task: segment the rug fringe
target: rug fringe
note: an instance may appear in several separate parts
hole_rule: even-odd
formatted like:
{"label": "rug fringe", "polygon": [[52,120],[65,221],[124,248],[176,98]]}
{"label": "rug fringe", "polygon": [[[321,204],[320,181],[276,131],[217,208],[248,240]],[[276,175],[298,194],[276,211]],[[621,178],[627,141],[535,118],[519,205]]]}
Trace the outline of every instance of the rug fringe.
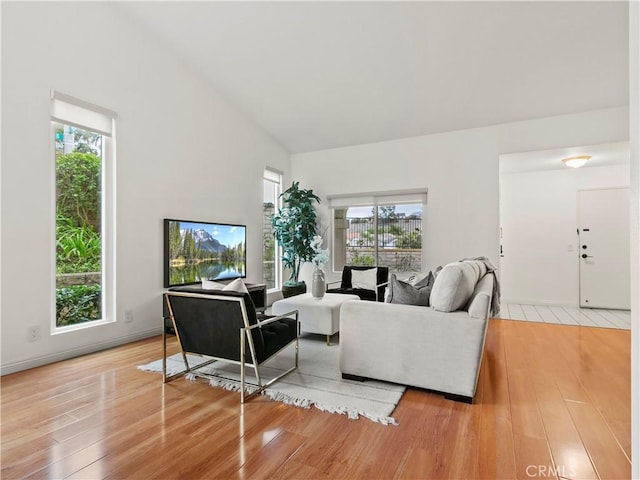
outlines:
{"label": "rug fringe", "polygon": [[[241,388],[239,382],[234,380],[230,380],[219,378],[213,378],[206,376],[208,380],[209,385],[214,387],[218,387],[228,391],[240,392]],[[258,387],[251,384],[245,383],[245,391],[250,394],[258,390]],[[198,375],[194,375],[195,378]]]}
{"label": "rug fringe", "polygon": [[286,404],[308,409],[313,406],[319,410],[330,413],[335,414],[347,415],[350,420],[357,420],[361,416],[366,418],[374,422],[384,425],[398,425],[394,418],[390,417],[373,415],[361,410],[344,407],[327,406],[308,399],[293,397],[277,391],[266,390],[267,396],[272,399]]}
{"label": "rug fringe", "polygon": [[[346,415],[349,419],[356,420],[363,417],[382,425],[399,425],[393,417],[373,414],[356,408],[340,406],[329,405],[306,398],[288,394],[273,388],[268,388],[263,393],[271,399],[292,406],[308,409],[312,406],[321,411],[336,414]],[[199,378],[205,378],[210,386],[222,388],[228,391],[240,392],[240,381],[224,377],[223,372],[209,366],[203,366],[201,372],[195,371],[188,372],[183,375],[187,381],[195,381]],[[162,361],[155,361],[150,364],[138,366],[139,370],[151,372],[162,372]],[[182,366],[173,368],[167,363],[167,375],[173,375],[185,371]],[[254,393],[258,388],[255,384],[245,383],[245,389],[247,393]],[[216,374],[221,376],[211,376]]]}
{"label": "rug fringe", "polygon": [[352,420],[357,420],[361,416],[366,418],[374,422],[384,425],[398,425],[394,418],[390,417],[373,415],[358,409],[352,409],[344,407],[329,407],[317,403],[313,405],[320,410],[323,411],[345,415]]}
{"label": "rug fringe", "polygon": [[[173,368],[167,365],[166,370],[166,375],[169,376],[175,375],[184,372],[184,367],[177,368]],[[139,365],[141,366],[137,366],[137,369],[142,371],[158,373],[161,373],[161,368],[158,370],[149,368],[145,365]]]}
{"label": "rug fringe", "polygon": [[228,391],[232,391],[239,392],[240,390],[240,384],[236,382],[228,381],[219,379],[209,378],[209,385],[214,387],[218,387]]}
{"label": "rug fringe", "polygon": [[292,405],[298,407],[309,409],[313,403],[311,400],[300,398],[290,396],[281,392],[271,390],[267,389],[265,393],[270,398],[288,405]]}
{"label": "rug fringe", "polygon": [[[374,422],[384,425],[398,425],[394,418],[390,417],[372,415],[361,410],[342,407],[329,406],[314,402],[308,399],[291,396],[281,392],[268,389],[263,392],[271,399],[285,404],[307,409],[309,409],[313,406],[321,411],[336,414],[347,415],[348,419],[357,420],[361,416],[366,418]],[[236,392],[240,392],[240,384],[236,381],[217,378],[207,378],[210,386]],[[194,381],[198,378],[197,374],[189,373],[185,375],[186,380]],[[248,393],[252,393],[259,388],[247,384],[245,389]]]}

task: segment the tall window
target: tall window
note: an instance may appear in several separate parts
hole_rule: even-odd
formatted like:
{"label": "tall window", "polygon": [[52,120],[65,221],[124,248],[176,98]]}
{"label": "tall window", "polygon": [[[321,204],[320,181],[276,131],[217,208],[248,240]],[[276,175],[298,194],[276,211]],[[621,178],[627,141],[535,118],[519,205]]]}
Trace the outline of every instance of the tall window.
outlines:
{"label": "tall window", "polygon": [[275,290],[281,288],[281,274],[279,250],[273,234],[273,230],[271,222],[271,217],[275,211],[279,206],[279,199],[282,189],[282,174],[270,169],[265,169],[264,173],[263,186],[264,193],[263,206],[263,269],[264,281],[268,290]]}
{"label": "tall window", "polygon": [[415,193],[377,195],[373,194],[355,195],[329,199],[333,212],[333,263],[334,271],[341,271],[344,265],[377,266],[387,266],[392,272],[419,271],[422,267],[423,206],[426,202],[426,191]]}
{"label": "tall window", "polygon": [[111,173],[113,168],[112,147],[115,114],[103,109],[55,92],[52,97],[52,133],[55,150],[55,328],[64,330],[74,326],[96,322],[105,322],[113,319],[113,299],[112,216]]}

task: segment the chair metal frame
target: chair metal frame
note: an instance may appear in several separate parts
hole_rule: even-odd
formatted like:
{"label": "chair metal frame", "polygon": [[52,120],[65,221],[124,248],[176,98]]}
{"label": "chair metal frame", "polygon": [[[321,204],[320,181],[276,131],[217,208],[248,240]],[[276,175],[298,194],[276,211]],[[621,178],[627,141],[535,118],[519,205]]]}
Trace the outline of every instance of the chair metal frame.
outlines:
{"label": "chair metal frame", "polygon": [[[163,318],[163,362],[162,367],[163,383],[167,383],[176,377],[189,373],[202,378],[222,378],[226,380],[239,383],[242,404],[251,398],[261,393],[274,383],[298,368],[299,360],[299,344],[300,326],[298,318],[298,309],[278,316],[269,318],[262,321],[258,319],[256,324],[250,326],[244,298],[211,294],[202,294],[182,292],[165,292],[164,296],[170,317],[180,348],[185,367],[183,371],[167,376],[166,369],[167,350],[166,337],[166,331]],[[209,359],[194,366],[190,366],[187,358],[187,354],[202,356],[206,355],[197,352],[187,352],[183,349],[169,296],[177,296],[234,302],[238,302],[242,313],[243,321],[245,326],[239,329],[240,351],[240,361],[219,357],[213,357],[206,354]],[[289,318],[294,317],[296,324],[296,338],[274,353],[262,362],[258,362],[251,332],[256,329],[285,318]],[[295,349],[294,366],[264,384],[259,371],[259,366],[269,360],[295,342]],[[223,361],[235,364],[241,367],[239,382],[234,379],[203,373],[196,370],[217,361]],[[246,366],[253,367],[258,384],[246,382],[245,377],[245,370]],[[248,344],[252,362],[245,362],[246,344]],[[247,395],[245,385],[255,386],[256,390]]]}

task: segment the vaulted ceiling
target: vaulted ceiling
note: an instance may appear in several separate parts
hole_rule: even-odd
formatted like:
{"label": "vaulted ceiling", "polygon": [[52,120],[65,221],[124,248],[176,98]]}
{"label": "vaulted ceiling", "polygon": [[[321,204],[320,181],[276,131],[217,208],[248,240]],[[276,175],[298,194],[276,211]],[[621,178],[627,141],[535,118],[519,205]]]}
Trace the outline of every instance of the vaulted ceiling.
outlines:
{"label": "vaulted ceiling", "polygon": [[628,4],[624,2],[359,2],[117,2],[125,9],[210,80],[214,87],[245,114],[259,124],[291,152],[303,152],[483,126],[624,105],[628,105]]}

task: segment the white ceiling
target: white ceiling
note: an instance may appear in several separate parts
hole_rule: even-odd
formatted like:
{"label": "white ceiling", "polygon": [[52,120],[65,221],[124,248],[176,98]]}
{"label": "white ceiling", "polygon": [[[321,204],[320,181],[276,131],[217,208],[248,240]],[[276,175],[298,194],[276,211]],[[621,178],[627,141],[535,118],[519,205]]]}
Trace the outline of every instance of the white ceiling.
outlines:
{"label": "white ceiling", "polygon": [[628,4],[624,2],[321,2],[150,2],[117,2],[168,43],[179,54],[203,73],[225,97],[293,153],[387,140],[617,106],[628,105]]}
{"label": "white ceiling", "polygon": [[629,142],[618,142],[614,143],[569,147],[565,148],[540,151],[499,155],[499,168],[500,174],[519,173],[547,170],[565,170],[572,169],[563,164],[562,159],[577,156],[587,155],[591,157],[583,168],[617,165],[629,165],[630,159]]}

